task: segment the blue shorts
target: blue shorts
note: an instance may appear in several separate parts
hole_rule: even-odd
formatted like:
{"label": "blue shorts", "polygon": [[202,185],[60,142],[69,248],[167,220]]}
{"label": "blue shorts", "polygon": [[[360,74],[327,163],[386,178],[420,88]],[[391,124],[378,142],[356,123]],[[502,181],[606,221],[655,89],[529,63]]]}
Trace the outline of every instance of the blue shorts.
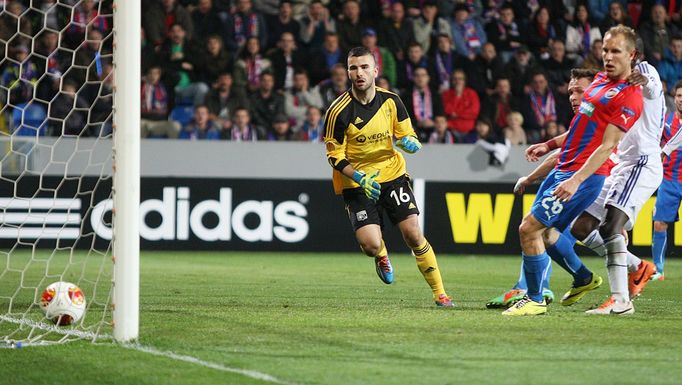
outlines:
{"label": "blue shorts", "polygon": [[580,186],[574,195],[568,201],[564,202],[559,201],[553,194],[558,185],[572,176],[575,172],[565,172],[554,169],[548,175],[541,185],[534,201],[531,212],[537,220],[543,224],[548,228],[553,227],[559,230],[560,232],[567,228],[575,218],[576,218],[596,200],[602,190],[606,177],[601,175],[593,175],[586,179]]}
{"label": "blue shorts", "polygon": [[679,212],[680,202],[682,199],[682,183],[670,181],[664,178],[658,189],[654,211],[653,218],[654,221],[668,222],[675,222],[679,220]]}

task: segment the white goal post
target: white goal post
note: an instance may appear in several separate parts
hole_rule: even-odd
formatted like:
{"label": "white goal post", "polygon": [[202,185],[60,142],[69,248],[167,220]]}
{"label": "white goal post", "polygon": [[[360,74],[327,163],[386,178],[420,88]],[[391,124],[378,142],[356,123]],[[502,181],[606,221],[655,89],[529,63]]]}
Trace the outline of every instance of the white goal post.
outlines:
{"label": "white goal post", "polygon": [[114,149],[113,197],[115,210],[113,214],[113,234],[114,286],[112,303],[113,307],[113,331],[114,339],[121,342],[137,339],[139,331],[139,228],[140,166],[140,102],[141,46],[140,42],[141,4],[139,0],[116,0],[114,4],[114,72],[116,85],[114,89]]}

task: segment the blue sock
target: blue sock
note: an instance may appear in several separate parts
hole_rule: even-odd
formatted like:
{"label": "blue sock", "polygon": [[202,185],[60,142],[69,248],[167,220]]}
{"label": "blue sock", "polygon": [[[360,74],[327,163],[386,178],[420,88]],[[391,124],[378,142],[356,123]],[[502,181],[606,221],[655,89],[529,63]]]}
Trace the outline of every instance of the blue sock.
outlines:
{"label": "blue sock", "polygon": [[523,260],[522,260],[520,272],[518,281],[517,282],[512,289],[514,289],[527,290],[528,288],[526,281],[524,270],[524,265]]}
{"label": "blue sock", "polygon": [[666,249],[667,236],[667,232],[658,232],[654,231],[653,234],[652,252],[653,256],[653,260],[659,273],[663,273],[665,255]]}
{"label": "blue sock", "polygon": [[580,286],[590,282],[592,277],[592,273],[582,262],[575,252],[574,247],[576,241],[574,237],[570,235],[570,231],[566,231],[561,234],[555,244],[547,247],[547,252],[550,256],[552,260],[559,264],[563,269],[573,276],[574,283]]}
{"label": "blue sock", "polygon": [[542,287],[542,283],[547,278],[551,264],[550,258],[546,252],[541,253],[543,254],[532,256],[523,254],[523,262],[524,272],[528,288],[528,296],[534,301],[539,302],[543,302]]}
{"label": "blue sock", "polygon": [[549,289],[550,285],[550,280],[552,273],[552,265],[550,260],[549,264],[548,271],[542,282],[542,287],[544,291],[544,289],[551,290]]}

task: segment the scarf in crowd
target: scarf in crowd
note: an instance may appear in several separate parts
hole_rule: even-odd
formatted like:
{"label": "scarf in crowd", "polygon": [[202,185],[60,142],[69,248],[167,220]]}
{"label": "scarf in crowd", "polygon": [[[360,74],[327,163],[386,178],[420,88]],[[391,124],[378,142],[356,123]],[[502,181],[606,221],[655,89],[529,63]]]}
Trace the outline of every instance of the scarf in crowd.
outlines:
{"label": "scarf in crowd", "polygon": [[514,22],[507,26],[501,22],[497,22],[498,31],[500,40],[510,40],[510,37],[514,36],[515,37],[519,37],[518,25]]}
{"label": "scarf in crowd", "polygon": [[231,140],[239,142],[244,141],[256,141],[256,136],[254,131],[251,126],[246,126],[244,130],[240,128],[235,125],[231,131]]}
{"label": "scarf in crowd", "polygon": [[414,64],[409,60],[407,60],[406,65],[406,72],[407,78],[411,83],[414,77],[413,73],[415,68],[422,67],[427,68],[427,64],[426,60],[423,56],[422,58],[418,63]]}
{"label": "scarf in crowd", "polygon": [[[436,54],[436,65],[438,73],[439,84],[442,86],[449,87],[450,81],[450,75],[453,71],[452,58],[452,51],[450,51],[445,54],[439,51]],[[446,60],[442,59],[445,55]]]}
{"label": "scarf in crowd", "polygon": [[236,13],[234,16],[234,38],[236,42],[239,47],[243,46],[247,38],[252,37],[258,37],[258,28],[257,17],[255,13],[250,13],[247,17],[246,23],[244,22],[242,14]]}
{"label": "scarf in crowd", "polygon": [[579,25],[578,31],[582,36],[583,57],[586,57],[590,52],[590,29],[591,27],[589,23],[586,23]]}
{"label": "scarf in crowd", "polygon": [[143,113],[152,112],[162,114],[167,113],[167,105],[168,99],[166,90],[161,84],[155,85],[146,82],[142,84],[141,95],[142,104],[141,109]]}
{"label": "scarf in crowd", "polygon": [[[69,32],[74,33],[84,33],[87,27],[90,25],[94,26],[96,29],[102,32],[106,31],[110,28],[106,19],[107,18],[99,17],[97,10],[93,8],[89,13],[84,12],[82,8],[79,7],[74,10],[72,23],[71,23],[69,28]],[[88,22],[92,20],[96,20],[92,23]]]}
{"label": "scarf in crowd", "polygon": [[422,92],[416,88],[413,90],[412,95],[413,108],[416,120],[421,121],[427,119],[433,119],[433,108],[432,103],[431,92],[428,87]]}
{"label": "scarf in crowd", "polygon": [[467,50],[469,54],[475,54],[481,46],[481,41],[476,29],[476,26],[472,19],[470,19],[460,26],[463,36],[466,43]]}
{"label": "scarf in crowd", "polygon": [[262,57],[258,54],[254,57],[250,57],[245,60],[248,84],[258,86],[259,84],[259,77],[263,69],[262,66]]}
{"label": "scarf in crowd", "polygon": [[543,126],[546,122],[551,121],[556,121],[556,109],[555,100],[551,91],[549,89],[546,96],[543,102],[543,96],[532,91],[531,91],[529,95],[531,100],[531,106],[536,118],[536,120],[540,126]]}

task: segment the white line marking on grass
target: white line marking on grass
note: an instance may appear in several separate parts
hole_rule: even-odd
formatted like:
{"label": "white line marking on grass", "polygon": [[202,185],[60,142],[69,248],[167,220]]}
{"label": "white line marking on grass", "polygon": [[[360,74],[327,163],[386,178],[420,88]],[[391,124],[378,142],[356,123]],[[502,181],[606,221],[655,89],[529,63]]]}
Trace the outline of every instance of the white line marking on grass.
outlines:
{"label": "white line marking on grass", "polygon": [[297,385],[297,384],[285,381],[268,374],[256,371],[230,367],[218,363],[208,362],[192,356],[184,355],[169,351],[162,351],[152,347],[135,344],[121,344],[121,346],[138,351],[168,358],[194,364],[221,371],[239,374],[244,376],[263,381],[283,385]]}

